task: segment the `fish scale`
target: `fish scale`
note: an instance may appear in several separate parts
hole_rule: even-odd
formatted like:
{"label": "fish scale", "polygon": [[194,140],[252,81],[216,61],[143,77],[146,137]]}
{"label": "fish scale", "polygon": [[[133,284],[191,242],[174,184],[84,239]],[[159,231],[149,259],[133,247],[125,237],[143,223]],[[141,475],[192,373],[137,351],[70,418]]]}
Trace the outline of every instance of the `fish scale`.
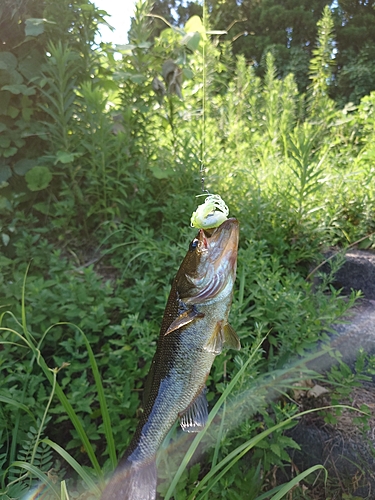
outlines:
{"label": "fish scale", "polygon": [[112,478],[102,494],[102,500],[155,500],[157,476],[155,462],[156,454],[165,437],[176,420],[180,418],[182,429],[189,432],[196,432],[203,428],[207,415],[207,403],[205,397],[205,383],[216,355],[220,353],[223,347],[240,348],[239,339],[227,321],[231,304],[236,271],[237,254],[239,231],[238,221],[232,218],[225,221],[217,228],[210,230],[200,230],[197,236],[191,243],[188,251],[173,282],[163,318],[156,352],[151,365],[144,396],[145,406],[134,435]]}

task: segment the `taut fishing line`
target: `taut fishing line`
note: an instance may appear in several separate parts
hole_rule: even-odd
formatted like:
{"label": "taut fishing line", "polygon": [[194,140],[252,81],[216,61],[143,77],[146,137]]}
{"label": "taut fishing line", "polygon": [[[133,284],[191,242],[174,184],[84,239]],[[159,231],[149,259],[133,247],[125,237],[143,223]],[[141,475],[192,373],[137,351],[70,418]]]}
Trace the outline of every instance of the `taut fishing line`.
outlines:
{"label": "taut fishing line", "polygon": [[202,76],[203,83],[202,94],[202,119],[201,140],[200,163],[200,167],[201,187],[202,193],[209,193],[205,188],[205,158],[206,146],[205,141],[206,125],[205,121],[206,109],[206,41],[207,37],[206,22],[206,13],[205,0],[203,2],[203,25],[205,32],[205,39],[203,40],[202,53],[202,59],[203,63]]}
{"label": "taut fishing line", "polygon": [[203,0],[203,17],[204,37],[202,47],[202,62],[203,66],[202,73],[202,120],[201,125],[200,164],[200,178],[202,194],[196,196],[206,196],[204,203],[198,206],[197,210],[192,214],[191,221],[191,226],[200,229],[212,229],[218,227],[228,218],[229,210],[226,204],[218,194],[210,194],[205,185],[206,165],[205,159],[206,153],[206,90],[207,84],[206,63],[207,23],[206,2]]}

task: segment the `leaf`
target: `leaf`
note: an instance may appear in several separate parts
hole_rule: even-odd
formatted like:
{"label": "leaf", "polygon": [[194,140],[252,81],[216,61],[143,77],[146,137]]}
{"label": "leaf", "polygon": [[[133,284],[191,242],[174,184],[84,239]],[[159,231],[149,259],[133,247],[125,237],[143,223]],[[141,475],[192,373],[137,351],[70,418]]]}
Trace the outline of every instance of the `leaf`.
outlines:
{"label": "leaf", "polygon": [[160,167],[156,166],[151,168],[151,170],[155,178],[160,179],[165,179],[169,177],[173,172],[169,170],[161,169]]}
{"label": "leaf", "polygon": [[19,72],[29,81],[34,78],[40,75],[40,70],[43,63],[43,58],[41,54],[34,48],[26,57],[19,62],[18,67]]}
{"label": "leaf", "polygon": [[113,79],[118,81],[129,80],[133,77],[136,76],[137,78],[137,76],[145,78],[143,75],[133,75],[132,73],[120,71],[116,71],[113,75]]}
{"label": "leaf", "polygon": [[5,85],[17,85],[22,83],[23,82],[23,78],[21,74],[16,70],[4,70],[0,69],[0,86],[2,87]]}
{"label": "leaf", "polygon": [[188,48],[193,52],[197,50],[201,37],[201,36],[199,32],[190,32],[185,35],[182,39],[180,43]]}
{"label": "leaf", "polygon": [[9,137],[0,137],[0,148],[8,148],[10,146],[11,142]]}
{"label": "leaf", "polygon": [[194,77],[194,73],[193,72],[190,68],[183,68],[182,72],[185,78],[188,79],[192,79]]}
{"label": "leaf", "polygon": [[150,48],[152,44],[150,43],[152,42],[144,41],[137,44],[137,48],[141,48],[145,49]]}
{"label": "leaf", "polygon": [[204,34],[205,34],[205,29],[202,23],[202,21],[200,17],[196,15],[193,15],[187,22],[184,28],[185,33],[196,32]]}
{"label": "leaf", "polygon": [[22,176],[24,175],[35,166],[36,166],[36,160],[34,159],[30,159],[24,158],[18,161],[17,161],[13,167],[14,172],[19,175]]}
{"label": "leaf", "polygon": [[173,74],[178,67],[174,61],[170,59],[168,59],[163,63],[162,70],[162,75],[165,81],[166,80],[167,82],[169,74],[170,75]]}
{"label": "leaf", "polygon": [[44,202],[40,202],[33,205],[33,209],[35,209],[45,215],[48,215],[49,211],[49,207],[48,203]]}
{"label": "leaf", "polygon": [[6,246],[7,246],[10,240],[10,238],[8,234],[4,233],[1,234],[2,241],[5,247]]}
{"label": "leaf", "polygon": [[314,397],[316,398],[322,395],[322,394],[329,393],[329,390],[324,387],[321,386],[317,384],[307,392],[307,396],[310,397]]}
{"label": "leaf", "polygon": [[105,436],[107,441],[107,447],[108,451],[112,464],[113,468],[115,468],[117,464],[116,450],[109,412],[107,404],[105,399],[105,395],[100,374],[93,351],[89,342],[85,334],[80,329],[80,332],[83,337],[88,352],[92,370],[94,377],[98,394],[98,396],[103,423]]}
{"label": "leaf", "polygon": [[30,170],[26,173],[25,177],[28,187],[32,191],[39,191],[46,188],[52,180],[52,174],[47,167],[43,166],[35,166]]}
{"label": "leaf", "polygon": [[[4,402],[4,403],[8,402],[19,408],[21,408],[28,412],[34,421],[35,421],[35,417],[33,415],[27,407],[21,403],[19,403],[12,399],[10,400],[12,401],[6,401],[7,399],[11,399],[5,396],[0,396],[0,401]],[[2,255],[0,255],[0,266],[3,268],[7,266],[10,266],[13,262],[13,260],[6,257]]]}
{"label": "leaf", "polygon": [[4,150],[3,150],[2,154],[4,158],[8,158],[16,154],[18,150],[16,147],[10,147]]}
{"label": "leaf", "polygon": [[22,84],[15,84],[11,85],[4,85],[1,90],[7,90],[12,93],[16,95],[20,94],[27,95],[34,95],[36,92],[34,88],[27,87],[26,85]]}
{"label": "leaf", "polygon": [[8,52],[0,52],[0,69],[11,71],[16,69],[18,63],[17,59],[12,53]]}
{"label": "leaf", "polygon": [[38,36],[44,32],[44,24],[45,20],[40,18],[30,18],[25,21],[25,36],[30,36],[34,37]]}
{"label": "leaf", "polygon": [[83,11],[88,11],[93,12],[95,10],[95,6],[92,4],[82,4],[78,7]]}
{"label": "leaf", "polygon": [[25,145],[25,140],[21,138],[15,138],[13,141],[15,146],[19,149]]}
{"label": "leaf", "polygon": [[132,44],[128,44],[124,45],[120,44],[116,44],[115,47],[117,51],[130,51],[136,48],[136,45]]}
{"label": "leaf", "polygon": [[13,106],[9,106],[7,110],[7,115],[14,119],[14,118],[18,116],[20,110]]}
{"label": "leaf", "polygon": [[68,164],[74,161],[75,157],[81,155],[78,153],[71,153],[63,151],[58,151],[56,154],[56,159],[55,164],[57,164],[59,162],[64,164]]}
{"label": "leaf", "polygon": [[275,443],[272,443],[270,446],[271,451],[279,457],[281,456],[281,451],[279,445]]}
{"label": "leaf", "polygon": [[33,109],[29,107],[24,107],[26,108],[22,108],[22,117],[25,122],[30,122],[31,117],[33,113]]}
{"label": "leaf", "polygon": [[144,75],[138,74],[136,75],[130,75],[129,78],[133,83],[140,84],[147,80],[147,79]]}
{"label": "leaf", "polygon": [[62,481],[61,482],[61,500],[69,500],[68,489],[67,491],[66,481],[64,480]]}

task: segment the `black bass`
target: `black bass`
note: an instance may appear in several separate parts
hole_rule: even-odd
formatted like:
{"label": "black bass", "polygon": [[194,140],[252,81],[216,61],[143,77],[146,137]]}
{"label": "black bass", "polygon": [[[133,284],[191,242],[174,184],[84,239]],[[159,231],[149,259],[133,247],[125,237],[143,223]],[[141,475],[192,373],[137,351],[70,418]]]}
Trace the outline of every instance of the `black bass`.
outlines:
{"label": "black bass", "polygon": [[238,220],[231,218],[222,223],[217,229],[201,230],[193,240],[174,280],[164,314],[156,352],[151,365],[145,398],[144,410],[133,438],[118,466],[113,477],[102,494],[102,500],[154,500],[156,496],[157,473],[155,463],[156,453],[174,422],[178,419],[183,430],[189,432],[197,432],[204,427],[208,414],[205,392],[205,383],[216,355],[225,347],[240,349],[240,343],[236,334],[228,322],[228,316],[231,305],[236,272],[239,231]]}

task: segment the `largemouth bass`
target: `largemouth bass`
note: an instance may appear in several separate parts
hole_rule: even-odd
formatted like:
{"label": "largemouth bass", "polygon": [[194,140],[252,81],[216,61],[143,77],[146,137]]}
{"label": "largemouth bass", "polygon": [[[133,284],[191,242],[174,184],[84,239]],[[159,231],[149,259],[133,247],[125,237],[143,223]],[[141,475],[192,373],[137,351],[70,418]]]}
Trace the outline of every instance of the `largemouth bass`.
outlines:
{"label": "largemouth bass", "polygon": [[239,339],[227,320],[231,304],[236,271],[239,230],[238,220],[231,218],[222,223],[217,229],[200,230],[193,240],[173,282],[163,318],[156,352],[151,365],[145,397],[144,410],[134,435],[112,478],[102,494],[102,500],[154,500],[156,496],[157,473],[155,463],[156,453],[174,422],[179,419],[183,431],[196,432],[204,427],[208,414],[205,392],[205,383],[216,355],[225,347],[240,349]]}

